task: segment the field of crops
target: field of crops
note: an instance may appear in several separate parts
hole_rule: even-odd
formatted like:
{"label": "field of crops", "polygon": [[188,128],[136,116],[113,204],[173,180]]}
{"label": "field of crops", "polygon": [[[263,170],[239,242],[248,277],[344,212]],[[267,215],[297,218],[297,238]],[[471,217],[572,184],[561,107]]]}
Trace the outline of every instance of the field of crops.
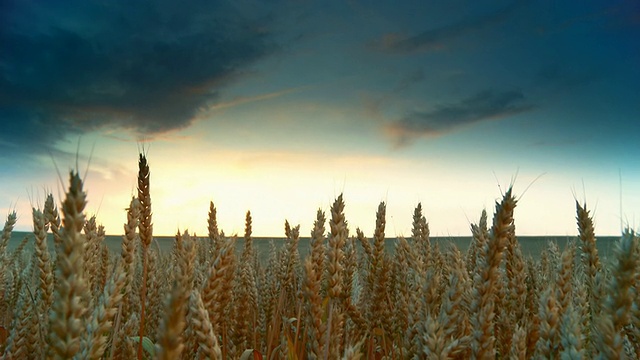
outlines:
{"label": "field of crops", "polygon": [[[86,193],[79,175],[71,171],[67,193],[59,208],[52,196],[32,212],[35,244],[29,247],[26,241],[8,251],[7,247],[18,214],[8,214],[0,240],[0,355],[5,359],[263,359],[464,359],[599,358],[613,359],[640,358],[640,239],[631,231],[624,232],[606,261],[599,255],[592,218],[585,204],[576,203],[577,238],[561,248],[552,241],[536,258],[524,255],[513,224],[517,201],[510,188],[502,196],[491,218],[484,211],[471,227],[471,241],[467,249],[430,241],[429,228],[420,204],[414,209],[412,237],[395,239],[391,252],[385,236],[385,203],[379,204],[373,237],[348,227],[343,196],[336,198],[328,214],[318,209],[307,251],[301,254],[299,226],[285,223],[286,241],[259,258],[252,235],[252,217],[248,211],[244,237],[227,237],[219,229],[213,202],[208,212],[208,237],[196,238],[185,232],[177,234],[169,251],[160,251],[154,242],[148,162],[140,154],[137,195],[127,207],[120,252],[110,251],[104,241],[106,236],[96,217],[85,218]],[[47,240],[48,233],[53,235],[53,250]]]}

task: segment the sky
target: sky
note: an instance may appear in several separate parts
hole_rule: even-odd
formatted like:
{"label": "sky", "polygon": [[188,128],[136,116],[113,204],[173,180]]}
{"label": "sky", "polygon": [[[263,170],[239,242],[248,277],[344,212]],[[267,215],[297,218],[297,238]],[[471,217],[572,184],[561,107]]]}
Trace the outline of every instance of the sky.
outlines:
{"label": "sky", "polygon": [[243,235],[246,210],[252,212],[254,236],[284,237],[284,220],[301,227],[301,234],[308,237],[318,208],[328,213],[333,200],[343,192],[351,235],[359,227],[370,237],[375,229],[375,213],[381,200],[387,203],[387,236],[410,236],[413,208],[421,202],[433,236],[470,236],[469,224],[477,222],[483,209],[493,214],[495,202],[511,184],[519,200],[515,213],[516,235],[576,235],[575,200],[591,208],[598,235],[619,235],[622,226],[640,229],[640,3],[634,0],[570,1],[357,1],[245,0],[233,1],[3,0],[0,6],[0,217],[17,210],[19,231],[32,231],[31,207],[41,208],[49,192],[61,203],[71,168],[81,171],[88,195],[87,216],[95,215],[109,234],[122,235],[126,208],[136,191],[138,152],[145,151],[150,165],[154,235],[173,235],[180,229],[205,236],[209,201],[216,205],[219,225],[225,233]]}

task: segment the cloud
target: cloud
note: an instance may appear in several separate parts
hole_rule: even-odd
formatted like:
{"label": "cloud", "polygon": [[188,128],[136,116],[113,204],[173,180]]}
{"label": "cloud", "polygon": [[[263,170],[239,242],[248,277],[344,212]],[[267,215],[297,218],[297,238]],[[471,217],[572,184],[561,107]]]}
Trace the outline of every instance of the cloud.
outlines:
{"label": "cloud", "polygon": [[464,19],[464,20],[440,27],[430,29],[415,35],[411,35],[395,33],[389,33],[385,35],[371,44],[373,48],[385,53],[398,54],[408,54],[438,50],[444,48],[452,41],[458,38],[483,29],[493,26],[506,20],[516,9],[522,5],[522,1],[516,0],[507,6],[494,12],[481,16]]}
{"label": "cloud", "polygon": [[398,97],[400,97],[414,86],[423,82],[426,78],[424,71],[421,68],[413,71],[403,74],[392,88],[388,91],[376,96],[372,95],[365,95],[362,100],[363,102],[364,112],[367,117],[378,118],[378,119],[383,118],[383,108],[398,101]]}
{"label": "cloud", "polygon": [[[231,2],[191,1],[183,4],[172,0],[112,2],[78,0],[63,7],[45,2],[34,3],[8,0],[2,16],[3,24],[0,28],[0,119],[5,123],[11,122],[10,131],[0,131],[0,149],[9,149],[18,145],[17,139],[33,142],[43,140],[37,131],[54,131],[55,136],[48,136],[49,145],[66,135],[104,128],[119,128],[147,137],[189,126],[198,113],[215,103],[223,87],[243,75],[251,64],[276,50],[262,15],[242,11]],[[29,130],[33,138],[24,135]]]}
{"label": "cloud", "polygon": [[413,112],[384,127],[386,132],[392,136],[397,146],[402,146],[419,137],[430,137],[443,135],[485,120],[498,119],[522,113],[533,109],[532,105],[526,104],[524,95],[518,91],[506,91],[502,92],[490,91],[484,91],[457,103],[437,106],[434,110],[423,112]]}
{"label": "cloud", "polygon": [[299,87],[295,88],[290,88],[278,91],[267,93],[251,96],[238,96],[231,99],[227,101],[222,101],[217,103],[213,105],[208,109],[202,113],[203,116],[207,116],[211,113],[220,110],[234,107],[250,103],[268,100],[276,98],[292,93],[296,92],[306,87]]}

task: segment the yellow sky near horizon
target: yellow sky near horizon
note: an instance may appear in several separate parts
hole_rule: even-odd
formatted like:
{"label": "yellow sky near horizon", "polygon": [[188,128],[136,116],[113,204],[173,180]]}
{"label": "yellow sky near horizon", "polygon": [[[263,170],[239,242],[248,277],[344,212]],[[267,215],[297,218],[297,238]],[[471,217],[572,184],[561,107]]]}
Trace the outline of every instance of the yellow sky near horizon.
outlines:
{"label": "yellow sky near horizon", "polygon": [[[619,234],[619,189],[609,183],[597,178],[584,180],[584,194],[580,181],[558,173],[543,174],[531,172],[527,169],[488,168],[472,163],[452,165],[445,158],[406,159],[389,155],[361,154],[324,154],[316,152],[256,151],[213,148],[202,145],[186,146],[184,141],[153,144],[147,149],[151,173],[151,188],[154,234],[158,236],[172,236],[180,229],[204,236],[210,200],[217,207],[219,227],[228,235],[243,235],[245,215],[248,210],[252,212],[254,236],[284,237],[284,221],[301,225],[301,234],[306,237],[311,230],[317,209],[321,208],[329,216],[331,203],[341,192],[345,196],[347,221],[352,235],[358,227],[370,236],[375,228],[375,214],[379,201],[387,202],[387,236],[410,236],[412,215],[415,205],[421,202],[433,236],[469,236],[469,224],[477,221],[483,208],[492,215],[495,202],[514,179],[514,193],[521,197],[515,212],[517,235],[575,235],[575,197],[582,202],[585,195],[589,209],[594,209],[597,234],[614,235]],[[85,186],[88,194],[87,216],[95,215],[109,235],[120,235],[126,217],[125,210],[136,191],[137,161],[136,149],[104,143],[109,140],[101,139],[102,149],[97,145],[87,173]],[[10,204],[2,204],[5,215],[13,207],[19,212],[18,230],[31,231],[31,205],[42,206],[47,189],[53,189],[54,197],[60,202],[61,187],[55,170],[51,168],[48,176],[7,185],[18,195]],[[75,165],[58,163],[65,181],[69,178],[65,170]],[[634,197],[630,197],[627,206],[633,206]],[[87,169],[80,161],[81,174]],[[633,227],[635,219],[626,219]]]}

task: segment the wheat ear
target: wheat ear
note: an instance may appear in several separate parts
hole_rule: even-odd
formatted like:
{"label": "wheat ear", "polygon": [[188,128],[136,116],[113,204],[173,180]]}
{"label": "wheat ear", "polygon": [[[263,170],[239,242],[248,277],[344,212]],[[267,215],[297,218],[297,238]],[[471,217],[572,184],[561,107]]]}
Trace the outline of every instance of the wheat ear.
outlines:
{"label": "wheat ear", "polygon": [[616,260],[612,269],[613,276],[610,281],[608,295],[605,301],[603,311],[597,323],[598,331],[598,341],[596,341],[596,347],[602,357],[609,359],[620,359],[623,355],[623,336],[622,329],[630,323],[631,308],[635,297],[635,291],[632,287],[639,265],[638,253],[635,248],[638,244],[635,234],[627,229],[615,247]]}
{"label": "wheat ear", "polygon": [[84,226],[85,218],[83,211],[86,205],[86,194],[84,193],[82,181],[77,173],[71,172],[69,189],[62,207],[64,229],[57,257],[56,282],[54,298],[50,312],[49,343],[52,358],[64,359],[73,357],[80,351],[80,340],[84,327],[85,316],[87,309],[84,299],[88,297],[88,291],[83,272],[83,246],[80,232]]}
{"label": "wheat ear", "polygon": [[340,353],[340,344],[343,333],[344,315],[339,306],[343,285],[343,266],[344,248],[348,234],[347,226],[344,214],[344,209],[345,205],[341,194],[334,202],[331,208],[330,233],[328,244],[329,248],[327,267],[328,279],[329,310],[327,320],[327,325],[326,344],[324,358],[338,358]]}
{"label": "wheat ear", "polygon": [[513,231],[513,213],[516,205],[516,201],[512,194],[513,189],[509,188],[500,203],[496,203],[496,210],[494,215],[493,224],[489,240],[481,254],[478,254],[478,267],[474,277],[474,291],[471,309],[473,330],[472,350],[474,358],[483,359],[495,359],[496,353],[494,345],[495,341],[494,331],[495,291],[499,277],[499,268],[502,256],[508,237]]}
{"label": "wheat ear", "polygon": [[587,277],[587,283],[589,296],[590,312],[592,319],[600,312],[599,306],[601,302],[600,296],[600,290],[596,285],[596,277],[601,271],[601,265],[598,252],[596,245],[596,240],[593,221],[587,208],[586,204],[582,206],[576,201],[578,231],[581,242],[582,259]]}
{"label": "wheat ear", "polygon": [[49,251],[47,247],[46,231],[45,226],[45,219],[43,213],[39,210],[32,208],[34,231],[36,241],[35,252],[37,261],[38,271],[40,301],[40,312],[43,316],[43,323],[48,323],[48,315],[49,309],[53,300],[54,281],[53,277],[53,273]]}
{"label": "wheat ear", "polygon": [[[140,320],[139,339],[143,338],[145,334],[145,317],[146,303],[147,281],[147,271],[148,249],[152,239],[153,230],[150,191],[150,172],[148,163],[145,155],[139,154],[139,160],[138,183],[138,199],[140,203],[140,217],[138,225],[142,248],[142,280],[140,296],[141,301]],[[143,350],[142,341],[139,341],[137,356],[138,360],[142,360],[143,354]]]}
{"label": "wheat ear", "polygon": [[222,360],[222,353],[217,338],[214,332],[210,321],[209,320],[209,314],[205,308],[199,291],[193,291],[190,296],[189,311],[189,315],[195,338],[198,347],[196,354],[196,359],[209,359]]}
{"label": "wheat ear", "polygon": [[12,331],[12,335],[8,342],[5,359],[16,359],[37,358],[41,357],[42,345],[41,337],[42,331],[39,324],[40,320],[37,314],[38,310],[35,302],[36,300],[28,287],[29,286],[25,286],[26,290],[21,291],[17,306],[18,309]]}
{"label": "wheat ear", "polygon": [[122,289],[125,283],[125,274],[121,266],[116,266],[114,273],[108,282],[95,308],[90,322],[88,328],[85,348],[83,352],[83,358],[88,359],[102,359],[107,347],[107,335],[111,332],[113,325],[113,321],[118,310],[118,305],[121,301],[123,297]]}
{"label": "wheat ear", "polygon": [[127,209],[127,220],[124,226],[124,233],[122,241],[122,247],[121,251],[122,265],[125,277],[124,294],[122,312],[122,316],[127,318],[131,311],[131,305],[130,298],[133,292],[133,286],[135,266],[135,253],[137,236],[136,232],[140,210],[140,202],[133,196]]}
{"label": "wheat ear", "polygon": [[320,293],[322,276],[324,268],[324,260],[325,254],[324,247],[325,217],[323,212],[319,209],[317,212],[313,230],[311,233],[311,253],[306,259],[304,264],[306,277],[304,284],[304,291],[309,303],[309,315],[311,320],[310,324],[311,330],[309,331],[310,341],[309,355],[316,359],[321,357],[325,342],[324,336],[326,329],[326,325],[323,320],[324,309],[322,305],[322,297]]}
{"label": "wheat ear", "polygon": [[181,335],[185,327],[185,319],[186,309],[185,294],[178,280],[176,281],[170,294],[168,302],[165,308],[165,317],[161,326],[158,343],[156,349],[158,355],[158,359],[163,360],[170,360],[179,359],[184,347],[184,342]]}
{"label": "wheat ear", "polygon": [[220,247],[220,240],[221,236],[218,228],[217,217],[217,210],[214,204],[211,200],[208,216],[207,223],[208,237],[210,242],[212,246],[213,253],[211,254],[214,261],[218,254]]}
{"label": "wheat ear", "polygon": [[8,215],[3,228],[2,234],[0,237],[0,258],[2,258],[5,252],[12,233],[14,227],[17,220],[17,213],[14,211],[8,214]]}

